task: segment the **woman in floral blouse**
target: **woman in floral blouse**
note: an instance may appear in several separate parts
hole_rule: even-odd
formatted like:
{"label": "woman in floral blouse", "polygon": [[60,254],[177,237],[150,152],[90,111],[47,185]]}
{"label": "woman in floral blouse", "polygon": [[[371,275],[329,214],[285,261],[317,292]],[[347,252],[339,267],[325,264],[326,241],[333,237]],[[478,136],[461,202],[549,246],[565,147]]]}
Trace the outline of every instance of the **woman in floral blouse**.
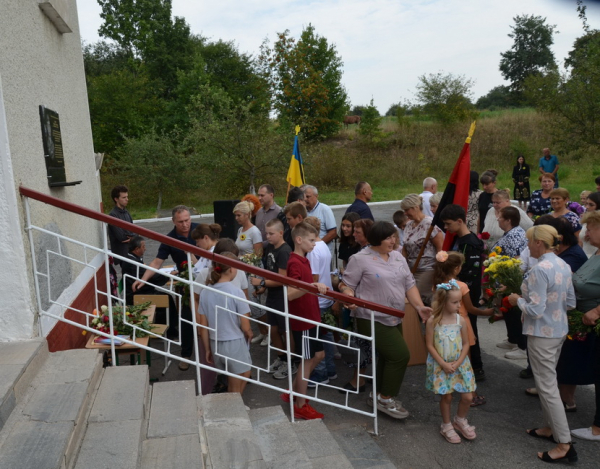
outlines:
{"label": "woman in floral blouse", "polygon": [[493,247],[499,246],[502,250],[502,254],[512,257],[518,257],[521,253],[521,251],[527,247],[527,239],[525,235],[525,231],[519,225],[521,217],[518,209],[512,206],[508,206],[501,209],[497,220],[500,228],[504,231],[504,235],[497,241]]}
{"label": "woman in floral blouse", "polygon": [[567,218],[572,225],[575,236],[578,236],[581,229],[581,226],[578,215],[570,210],[567,206],[570,196],[569,192],[563,188],[558,188],[551,191],[550,196],[552,210],[551,215],[556,218],[563,217]]}
{"label": "woman in floral blouse", "polygon": [[550,193],[554,189],[555,177],[552,173],[544,173],[539,178],[542,188],[538,190],[533,191],[528,209],[527,210],[527,214],[531,217],[537,217],[551,212]]}
{"label": "woman in floral blouse", "polygon": [[416,194],[409,194],[401,201],[401,208],[405,213],[409,220],[406,225],[404,232],[404,237],[403,254],[406,258],[409,266],[415,278],[416,284],[424,303],[430,306],[433,293],[433,269],[435,262],[435,255],[442,249],[443,241],[443,233],[436,225],[433,229],[430,238],[426,245],[422,256],[416,269],[414,268],[422,246],[432,222],[432,218],[426,216],[422,211],[422,197]]}
{"label": "woman in floral blouse", "polygon": [[523,297],[513,293],[509,297],[510,304],[521,308],[523,319],[523,333],[528,335],[528,351],[537,390],[541,401],[544,424],[541,428],[536,428],[526,431],[531,436],[556,441],[558,445],[548,452],[538,453],[538,457],[547,463],[566,458],[571,462],[577,461],[577,455],[572,445],[565,409],[562,403],[557,385],[556,368],[562,345],[568,332],[567,309],[575,308],[575,296],[570,267],[553,253],[560,240],[556,229],[547,225],[538,225],[527,230],[528,246],[532,257],[537,258],[539,262],[526,274],[521,288]]}

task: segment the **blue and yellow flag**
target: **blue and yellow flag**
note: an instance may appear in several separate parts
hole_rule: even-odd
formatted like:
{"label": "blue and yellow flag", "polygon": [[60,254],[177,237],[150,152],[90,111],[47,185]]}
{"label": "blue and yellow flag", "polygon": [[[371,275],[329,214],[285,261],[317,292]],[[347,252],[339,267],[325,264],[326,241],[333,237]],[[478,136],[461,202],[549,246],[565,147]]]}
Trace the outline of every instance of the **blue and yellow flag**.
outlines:
{"label": "blue and yellow flag", "polygon": [[286,180],[293,186],[298,187],[305,184],[305,180],[302,159],[300,153],[298,139],[298,134],[300,130],[300,126],[295,126],[296,133],[293,151],[288,171]]}

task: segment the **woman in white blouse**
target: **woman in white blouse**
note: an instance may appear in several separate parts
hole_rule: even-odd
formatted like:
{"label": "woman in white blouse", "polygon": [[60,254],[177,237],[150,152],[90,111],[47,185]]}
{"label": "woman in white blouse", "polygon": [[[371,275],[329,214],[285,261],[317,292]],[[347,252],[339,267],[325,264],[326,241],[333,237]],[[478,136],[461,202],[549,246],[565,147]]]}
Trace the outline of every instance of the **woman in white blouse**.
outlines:
{"label": "woman in white blouse", "polygon": [[509,297],[510,304],[521,308],[523,320],[523,333],[528,336],[528,344],[529,357],[542,408],[544,423],[542,427],[526,430],[530,436],[547,439],[557,442],[557,446],[548,452],[538,453],[538,458],[546,462],[553,462],[563,459],[573,462],[577,461],[577,454],[572,446],[569,428],[557,383],[556,368],[562,346],[568,331],[567,310],[575,308],[575,296],[570,267],[553,252],[560,242],[556,229],[548,225],[539,225],[531,228],[526,233],[531,256],[538,259],[538,263],[526,274],[521,288],[522,296],[513,293]]}
{"label": "woman in white blouse", "polygon": [[[507,190],[497,190],[492,197],[493,210],[488,210],[484,223],[483,232],[486,232],[490,234],[488,245],[493,246],[504,234],[504,230],[499,226],[498,219],[500,216],[500,211],[502,208],[512,206],[510,199],[510,195]],[[525,230],[529,229],[533,224],[533,222],[522,209],[515,207],[519,211],[520,217],[520,221],[519,226]]]}

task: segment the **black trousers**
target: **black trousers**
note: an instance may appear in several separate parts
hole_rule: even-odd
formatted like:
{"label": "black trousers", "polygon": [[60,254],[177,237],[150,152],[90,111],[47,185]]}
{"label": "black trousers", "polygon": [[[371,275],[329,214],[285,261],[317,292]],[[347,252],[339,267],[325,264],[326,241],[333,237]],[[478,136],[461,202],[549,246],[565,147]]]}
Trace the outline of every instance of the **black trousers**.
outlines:
{"label": "black trousers", "polygon": [[514,307],[504,314],[505,321],[507,330],[508,340],[510,343],[515,344],[521,349],[524,350],[526,349],[526,336],[522,332],[522,323],[521,318],[522,314],[520,308]]}
{"label": "black trousers", "polygon": [[481,356],[481,351],[479,343],[480,343],[478,333],[477,324],[477,320],[478,316],[468,313],[469,319],[471,323],[474,334],[476,338],[476,344],[470,347],[470,358],[473,369],[476,370],[482,369],[483,367]]}

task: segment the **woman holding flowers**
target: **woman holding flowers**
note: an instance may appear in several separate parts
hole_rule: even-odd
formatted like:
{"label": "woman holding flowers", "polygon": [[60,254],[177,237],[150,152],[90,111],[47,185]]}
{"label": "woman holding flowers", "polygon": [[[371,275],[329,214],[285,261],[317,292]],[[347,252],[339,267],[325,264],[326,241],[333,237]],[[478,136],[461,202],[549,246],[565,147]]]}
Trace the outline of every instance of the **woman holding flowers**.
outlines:
{"label": "woman holding flowers", "polygon": [[[583,313],[583,323],[588,326],[594,326],[597,334],[600,328],[598,324],[600,317],[600,249],[600,211],[594,211],[584,214],[582,221],[587,224],[587,234],[590,244],[597,248],[596,253],[572,276],[575,289],[577,302],[577,309]],[[600,339],[595,336],[594,357],[594,377],[596,409],[596,413],[591,427],[573,430],[572,435],[578,438],[600,442]]]}
{"label": "woman holding flowers", "polygon": [[536,428],[526,431],[530,436],[554,440],[558,445],[549,451],[538,454],[538,458],[545,462],[553,462],[560,460],[577,461],[577,454],[572,444],[566,416],[557,385],[556,368],[562,345],[568,332],[567,309],[575,308],[575,298],[570,267],[555,254],[554,250],[559,242],[558,233],[552,226],[540,225],[528,229],[526,234],[528,239],[531,256],[538,259],[538,263],[526,275],[521,287],[522,297],[514,292],[509,297],[509,303],[520,308],[523,314],[523,333],[528,336],[528,350],[535,381],[542,407],[544,424],[542,428]]}

